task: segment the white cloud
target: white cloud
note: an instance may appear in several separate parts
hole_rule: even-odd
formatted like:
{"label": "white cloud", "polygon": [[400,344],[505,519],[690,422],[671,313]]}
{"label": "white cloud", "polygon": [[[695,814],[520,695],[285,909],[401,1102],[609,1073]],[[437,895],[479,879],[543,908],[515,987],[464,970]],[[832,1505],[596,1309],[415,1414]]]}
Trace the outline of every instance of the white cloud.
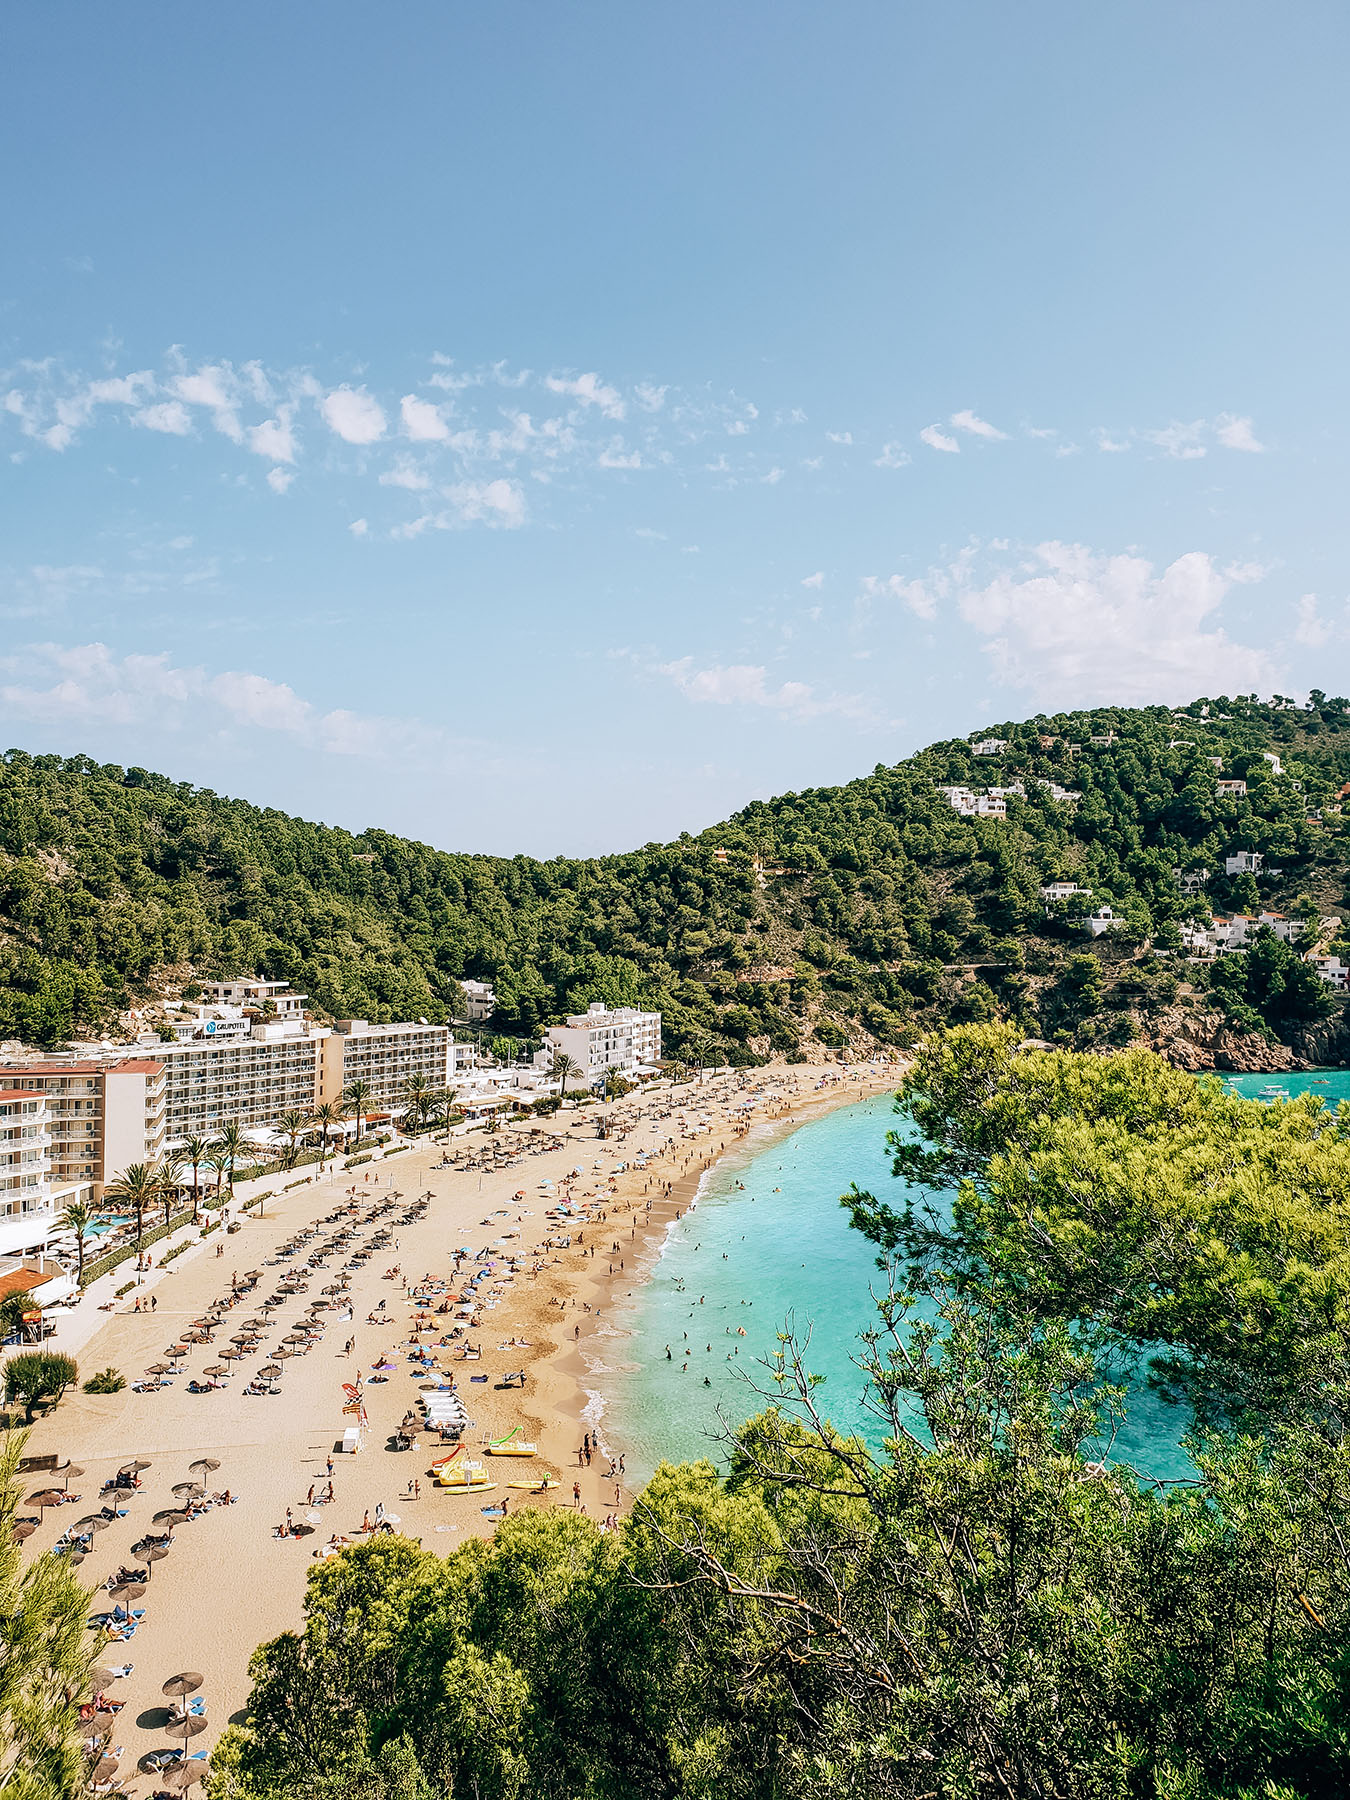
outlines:
{"label": "white cloud", "polygon": [[1099,554],[1079,545],[1050,542],[1037,546],[1026,561],[979,586],[965,567],[953,577],[962,617],[989,641],[985,649],[1002,683],[1032,691],[1043,704],[1082,706],[1110,699],[1123,704],[1177,702],[1203,691],[1267,691],[1280,680],[1274,661],[1265,650],[1232,642],[1216,618],[1230,583],[1205,552],[1183,554],[1159,573],[1143,557]]}
{"label": "white cloud", "polygon": [[868,576],[862,579],[862,595],[867,601],[897,600],[918,617],[925,620],[934,620],[937,610],[937,601],[948,591],[949,583],[945,577],[927,585],[921,581],[894,575],[887,578]]}
{"label": "white cloud", "polygon": [[322,712],[288,685],[255,672],[229,671],[213,675],[200,666],[174,666],[168,653],[120,655],[102,642],[71,646],[40,642],[0,659],[0,702],[12,716],[76,731],[93,727],[123,727],[143,737],[149,720],[158,731],[241,730],[277,734],[316,751],[396,762],[413,755],[442,762],[451,746],[442,732],[416,721],[357,714],[343,709]]}
{"label": "white cloud", "polygon": [[1221,413],[1214,423],[1219,443],[1225,448],[1250,453],[1262,453],[1266,447],[1255,438],[1252,418]]}
{"label": "white cloud", "polygon": [[1007,434],[976,415],[973,411],[966,409],[952,415],[950,422],[953,427],[970,434],[989,440],[1005,440]]}
{"label": "white cloud", "polygon": [[398,487],[413,491],[424,491],[429,489],[432,485],[430,476],[424,471],[405,461],[400,461],[393,470],[382,472],[378,478],[380,485]]}
{"label": "white cloud", "polygon": [[191,418],[186,407],[179,400],[170,400],[144,408],[133,416],[133,423],[156,432],[175,435],[188,435],[191,430]]}
{"label": "white cloud", "polygon": [[1301,596],[1297,604],[1297,621],[1293,635],[1296,642],[1308,648],[1323,648],[1333,636],[1333,628],[1330,622],[1320,617],[1316,595],[1311,593]]}
{"label": "white cloud", "polygon": [[827,431],[825,435],[827,441],[839,445],[851,445],[853,441],[852,433],[848,431],[837,432]]}
{"label": "white cloud", "polygon": [[675,662],[659,665],[658,672],[669,677],[686,697],[695,703],[724,705],[741,704],[799,712],[812,700],[812,688],[805,683],[788,681],[772,689],[768,685],[766,667],[754,665],[714,665],[701,669],[694,669],[693,658],[686,657]]}
{"label": "white cloud", "polygon": [[279,467],[275,467],[268,472],[266,479],[268,485],[275,494],[284,495],[292,484],[295,478],[294,472]]}
{"label": "white cloud", "polygon": [[416,441],[446,441],[450,435],[449,429],[437,406],[410,394],[404,396],[400,403],[403,431],[407,437]]}
{"label": "white cloud", "polygon": [[330,429],[346,442],[356,445],[365,445],[379,440],[386,432],[386,417],[380,405],[364,388],[354,389],[345,384],[326,394],[320,403],[320,412]]}
{"label": "white cloud", "polygon": [[725,424],[725,430],[728,435],[736,436],[747,435],[750,429],[749,424],[744,420],[736,420]]}
{"label": "white cloud", "polygon": [[648,383],[638,383],[634,390],[635,397],[640,407],[645,411],[654,413],[660,411],[665,403],[665,398],[669,390],[667,385],[656,386]]}
{"label": "white cloud", "polygon": [[1129,441],[1112,438],[1106,431],[1099,429],[1096,434],[1097,448],[1102,452],[1110,454],[1122,454],[1129,451],[1131,447]]}
{"label": "white cloud", "polygon": [[824,571],[818,571],[802,579],[800,585],[805,588],[818,590],[823,587],[824,577]]}
{"label": "white cloud", "polygon": [[256,454],[276,462],[293,463],[296,457],[297,443],[292,423],[295,408],[293,404],[279,406],[276,416],[250,428],[247,434],[249,448]]}
{"label": "white cloud", "polygon": [[621,438],[615,437],[600,452],[597,458],[598,467],[610,469],[637,469],[644,466],[640,452],[636,450],[628,451]]}
{"label": "white cloud", "polygon": [[574,398],[586,406],[597,406],[605,417],[621,421],[625,415],[625,406],[618,390],[603,383],[595,372],[591,372],[572,378],[550,376],[546,378],[545,386],[553,392]]}
{"label": "white cloud", "polygon": [[921,441],[935,450],[951,454],[959,454],[959,443],[936,425],[931,425],[921,430],[919,434]]}
{"label": "white cloud", "polygon": [[351,522],[348,527],[349,532],[356,537],[364,537],[368,534],[370,529],[368,521],[362,517]]}
{"label": "white cloud", "polygon": [[523,524],[526,510],[524,492],[514,483],[504,478],[485,483],[466,482],[447,489],[446,493],[463,521],[484,521],[489,524],[512,528]]}
{"label": "white cloud", "polygon": [[207,365],[191,373],[180,374],[169,384],[178,399],[190,406],[199,406],[210,410],[215,428],[236,444],[243,442],[243,432],[237,413],[237,387],[232,371],[223,366]]}
{"label": "white cloud", "polygon": [[[880,455],[874,459],[874,466],[891,469],[903,467],[910,464],[912,458],[896,441],[884,444]],[[956,448],[954,443],[951,448]]]}
{"label": "white cloud", "polygon": [[1206,447],[1200,440],[1206,428],[1203,419],[1188,424],[1174,423],[1162,430],[1148,431],[1143,434],[1148,441],[1158,446],[1170,458],[1181,460],[1196,460],[1204,457],[1207,453]]}
{"label": "white cloud", "polygon": [[782,467],[774,466],[761,478],[763,483],[769,485],[776,485],[783,479],[786,472]]}

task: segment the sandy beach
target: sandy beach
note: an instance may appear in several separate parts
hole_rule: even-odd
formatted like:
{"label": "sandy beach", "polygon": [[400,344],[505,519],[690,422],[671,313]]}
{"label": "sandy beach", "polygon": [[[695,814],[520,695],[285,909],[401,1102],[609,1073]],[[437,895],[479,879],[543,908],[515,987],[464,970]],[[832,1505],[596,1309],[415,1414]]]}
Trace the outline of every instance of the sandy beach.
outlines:
{"label": "sandy beach", "polygon": [[[545,1125],[416,1146],[393,1159],[313,1180],[270,1202],[235,1235],[210,1237],[155,1278],[153,1312],[128,1310],[131,1296],[95,1330],[79,1353],[82,1375],[111,1364],[134,1381],[254,1270],[259,1277],[158,1393],[71,1394],[32,1430],[28,1454],[56,1453],[84,1470],[69,1486],[81,1503],[47,1508],[27,1547],[36,1553],[105,1503],[99,1487],[132,1459],[143,1462],[139,1488],[116,1497],[120,1515],[96,1533],[80,1573],[93,1587],[124,1565],[143,1566],[131,1546],[165,1529],[153,1516],[175,1505],[174,1485],[195,1479],[231,1499],[174,1528],[170,1554],[153,1565],[144,1596],[127,1602],[146,1613],[131,1641],[103,1644],[103,1667],[135,1666],[109,1686],[126,1776],[146,1754],[173,1744],[161,1683],[184,1668],[202,1673],[207,1726],[187,1749],[206,1752],[248,1699],[247,1661],[256,1644],[301,1623],[304,1578],[332,1533],[356,1539],[381,1508],[397,1529],[440,1553],[496,1527],[482,1506],[574,1505],[574,1483],[591,1518],[623,1513],[632,1494],[608,1469],[625,1447],[602,1440],[584,1462],[585,1343],[637,1288],[675,1211],[687,1207],[707,1169],[770,1120],[791,1129],[821,1111],[897,1085],[896,1066],[828,1064],[746,1070],[633,1095],[609,1108],[615,1132],[600,1141],[593,1107],[565,1112]],[[424,1382],[453,1378],[469,1416],[461,1458],[482,1457],[484,1444],[512,1432],[538,1446],[534,1458],[484,1458],[492,1493],[453,1492],[434,1487],[428,1465],[448,1451],[424,1431],[407,1451],[391,1447]],[[469,1276],[478,1276],[476,1321],[447,1343],[456,1321],[439,1285],[429,1300],[431,1329],[412,1339],[410,1290],[427,1278],[467,1297]],[[360,1389],[367,1423],[357,1455],[338,1452],[344,1428],[355,1424],[343,1384]],[[520,1152],[510,1167],[447,1168],[446,1155],[482,1159],[508,1143]],[[279,1394],[244,1392],[258,1370],[285,1348]],[[255,1346],[222,1365],[221,1355],[250,1319],[264,1320]],[[221,1365],[237,1371],[211,1392],[190,1393],[188,1382]],[[287,1342],[321,1299],[317,1339]],[[544,1495],[509,1486],[549,1472],[559,1485]],[[319,1224],[292,1258],[277,1260],[278,1247]],[[415,1343],[441,1373],[431,1376],[408,1357]],[[571,1194],[571,1217],[545,1217],[564,1193]],[[456,1359],[465,1342],[482,1347],[479,1361]],[[532,1152],[557,1127],[561,1148]],[[40,1491],[51,1477],[28,1476],[24,1495]],[[219,1470],[189,1472],[202,1457],[219,1460]],[[289,1519],[312,1532],[276,1535]],[[524,1389],[498,1384],[523,1369]],[[404,1219],[428,1195],[423,1217]],[[98,1593],[90,1611],[113,1603]]]}

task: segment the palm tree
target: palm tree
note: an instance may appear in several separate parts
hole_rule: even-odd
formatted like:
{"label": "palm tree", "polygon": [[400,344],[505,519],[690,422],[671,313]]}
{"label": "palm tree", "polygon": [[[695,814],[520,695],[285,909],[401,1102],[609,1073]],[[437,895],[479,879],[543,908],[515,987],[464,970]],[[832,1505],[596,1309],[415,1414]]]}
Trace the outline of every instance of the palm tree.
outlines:
{"label": "palm tree", "polygon": [[169,1226],[174,1191],[182,1185],[182,1177],[184,1166],[184,1159],[179,1155],[171,1153],[160,1161],[156,1171],[160,1185],[160,1196],[164,1209],[164,1218],[165,1226]]}
{"label": "palm tree", "polygon": [[404,1128],[415,1130],[429,1108],[432,1091],[432,1085],[425,1073],[415,1072],[406,1078],[401,1091]]}
{"label": "palm tree", "polygon": [[347,1084],[342,1097],[355,1119],[357,1129],[355,1144],[359,1149],[366,1110],[373,1092],[372,1083],[362,1078],[356,1078]]}
{"label": "palm tree", "polygon": [[185,1140],[180,1153],[185,1163],[190,1164],[192,1169],[193,1191],[193,1220],[197,1221],[200,1196],[200,1168],[210,1154],[211,1146],[207,1139],[193,1135]]}
{"label": "palm tree", "polygon": [[247,1142],[243,1129],[237,1120],[230,1120],[222,1127],[218,1147],[228,1157],[228,1175],[229,1185],[232,1193],[234,1184],[234,1170],[236,1161],[247,1148]]}
{"label": "palm tree", "polygon": [[560,1078],[560,1099],[565,1100],[566,1086],[567,1079],[572,1076],[580,1076],[583,1072],[580,1065],[566,1053],[560,1053],[554,1056],[552,1071],[554,1075]]}
{"label": "palm tree", "polygon": [[293,1166],[297,1152],[298,1139],[306,1127],[306,1116],[298,1109],[292,1108],[283,1112],[277,1120],[277,1128],[288,1137],[287,1167]]}
{"label": "palm tree", "polygon": [[329,1130],[340,1122],[342,1115],[339,1105],[332,1102],[325,1102],[314,1108],[311,1117],[311,1123],[318,1126],[321,1131],[321,1166],[326,1159]]}
{"label": "palm tree", "polygon": [[212,1146],[207,1159],[207,1166],[216,1173],[215,1190],[216,1205],[220,1204],[220,1194],[224,1176],[231,1166],[230,1153],[217,1141]]}
{"label": "palm tree", "polygon": [[94,1217],[92,1209],[83,1202],[75,1201],[66,1206],[61,1217],[61,1223],[75,1234],[77,1262],[77,1285],[82,1288],[85,1259],[85,1245],[84,1234]]}
{"label": "palm tree", "polygon": [[109,1198],[119,1205],[130,1207],[136,1217],[138,1249],[142,1240],[145,1209],[154,1204],[158,1196],[159,1182],[157,1170],[149,1163],[132,1163],[105,1190],[105,1198]]}

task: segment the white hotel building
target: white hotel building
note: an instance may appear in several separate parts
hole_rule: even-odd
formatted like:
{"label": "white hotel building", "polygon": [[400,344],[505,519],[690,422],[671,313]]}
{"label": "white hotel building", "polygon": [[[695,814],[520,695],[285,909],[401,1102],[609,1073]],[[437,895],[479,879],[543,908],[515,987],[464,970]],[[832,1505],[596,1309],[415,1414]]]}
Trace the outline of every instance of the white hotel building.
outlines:
{"label": "white hotel building", "polygon": [[596,1084],[607,1067],[613,1066],[627,1074],[637,1069],[654,1069],[661,1057],[661,1013],[628,1008],[608,1009],[600,1002],[593,1003],[585,1014],[568,1016],[564,1025],[547,1028],[544,1042],[554,1058],[563,1053],[570,1057],[588,1081]]}

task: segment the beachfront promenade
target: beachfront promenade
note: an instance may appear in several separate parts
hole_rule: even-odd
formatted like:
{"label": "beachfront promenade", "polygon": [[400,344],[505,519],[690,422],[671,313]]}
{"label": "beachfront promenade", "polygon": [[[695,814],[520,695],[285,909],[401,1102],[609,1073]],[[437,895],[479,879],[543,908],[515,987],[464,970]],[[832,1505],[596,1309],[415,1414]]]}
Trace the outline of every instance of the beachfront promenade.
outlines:
{"label": "beachfront promenade", "polygon": [[[604,1444],[584,1463],[576,1355],[612,1299],[630,1291],[647,1241],[689,1197],[706,1166],[757,1123],[810,1112],[893,1084],[894,1067],[758,1069],[634,1095],[608,1109],[618,1132],[599,1141],[593,1108],[565,1112],[549,1123],[417,1147],[350,1172],[340,1169],[271,1199],[232,1236],[213,1232],[104,1313],[95,1290],[62,1322],[58,1344],[78,1354],[82,1376],[112,1364],[131,1382],[156,1365],[169,1365],[171,1386],[99,1397],[73,1392],[32,1430],[29,1454],[55,1453],[84,1471],[69,1484],[79,1503],[21,1510],[41,1519],[27,1546],[37,1552],[104,1505],[100,1487],[134,1461],[141,1486],[115,1495],[117,1516],[95,1534],[80,1573],[94,1587],[123,1567],[149,1569],[145,1593],[124,1603],[145,1613],[132,1638],[102,1644],[102,1667],[135,1666],[109,1684],[124,1770],[175,1742],[161,1684],[182,1669],[201,1672],[207,1724],[186,1747],[205,1751],[247,1698],[247,1659],[257,1642],[300,1624],[304,1577],[333,1536],[355,1541],[381,1517],[437,1552],[496,1527],[481,1506],[574,1504],[574,1493],[596,1521],[623,1512],[631,1496],[607,1471],[624,1446]],[[434,1487],[427,1470],[445,1450],[424,1430],[407,1451],[390,1448],[430,1380],[454,1382],[467,1414],[464,1457],[514,1430],[539,1446],[535,1458],[487,1461],[495,1491],[481,1497]],[[176,1526],[154,1519],[195,1498],[175,1486],[200,1483],[205,1510]],[[172,1543],[163,1559],[143,1563],[132,1548],[171,1529]],[[423,1331],[414,1334],[414,1288],[430,1276]],[[542,1496],[510,1485],[549,1472],[559,1484]],[[364,1421],[361,1450],[342,1454],[343,1431]],[[445,1168],[447,1154],[490,1166]],[[457,1360],[466,1343],[481,1347],[479,1360]],[[51,1477],[34,1476],[24,1491],[37,1493]],[[523,1370],[524,1388],[498,1385]],[[97,1594],[90,1615],[114,1604]],[[559,1136],[559,1148],[530,1151]]]}

